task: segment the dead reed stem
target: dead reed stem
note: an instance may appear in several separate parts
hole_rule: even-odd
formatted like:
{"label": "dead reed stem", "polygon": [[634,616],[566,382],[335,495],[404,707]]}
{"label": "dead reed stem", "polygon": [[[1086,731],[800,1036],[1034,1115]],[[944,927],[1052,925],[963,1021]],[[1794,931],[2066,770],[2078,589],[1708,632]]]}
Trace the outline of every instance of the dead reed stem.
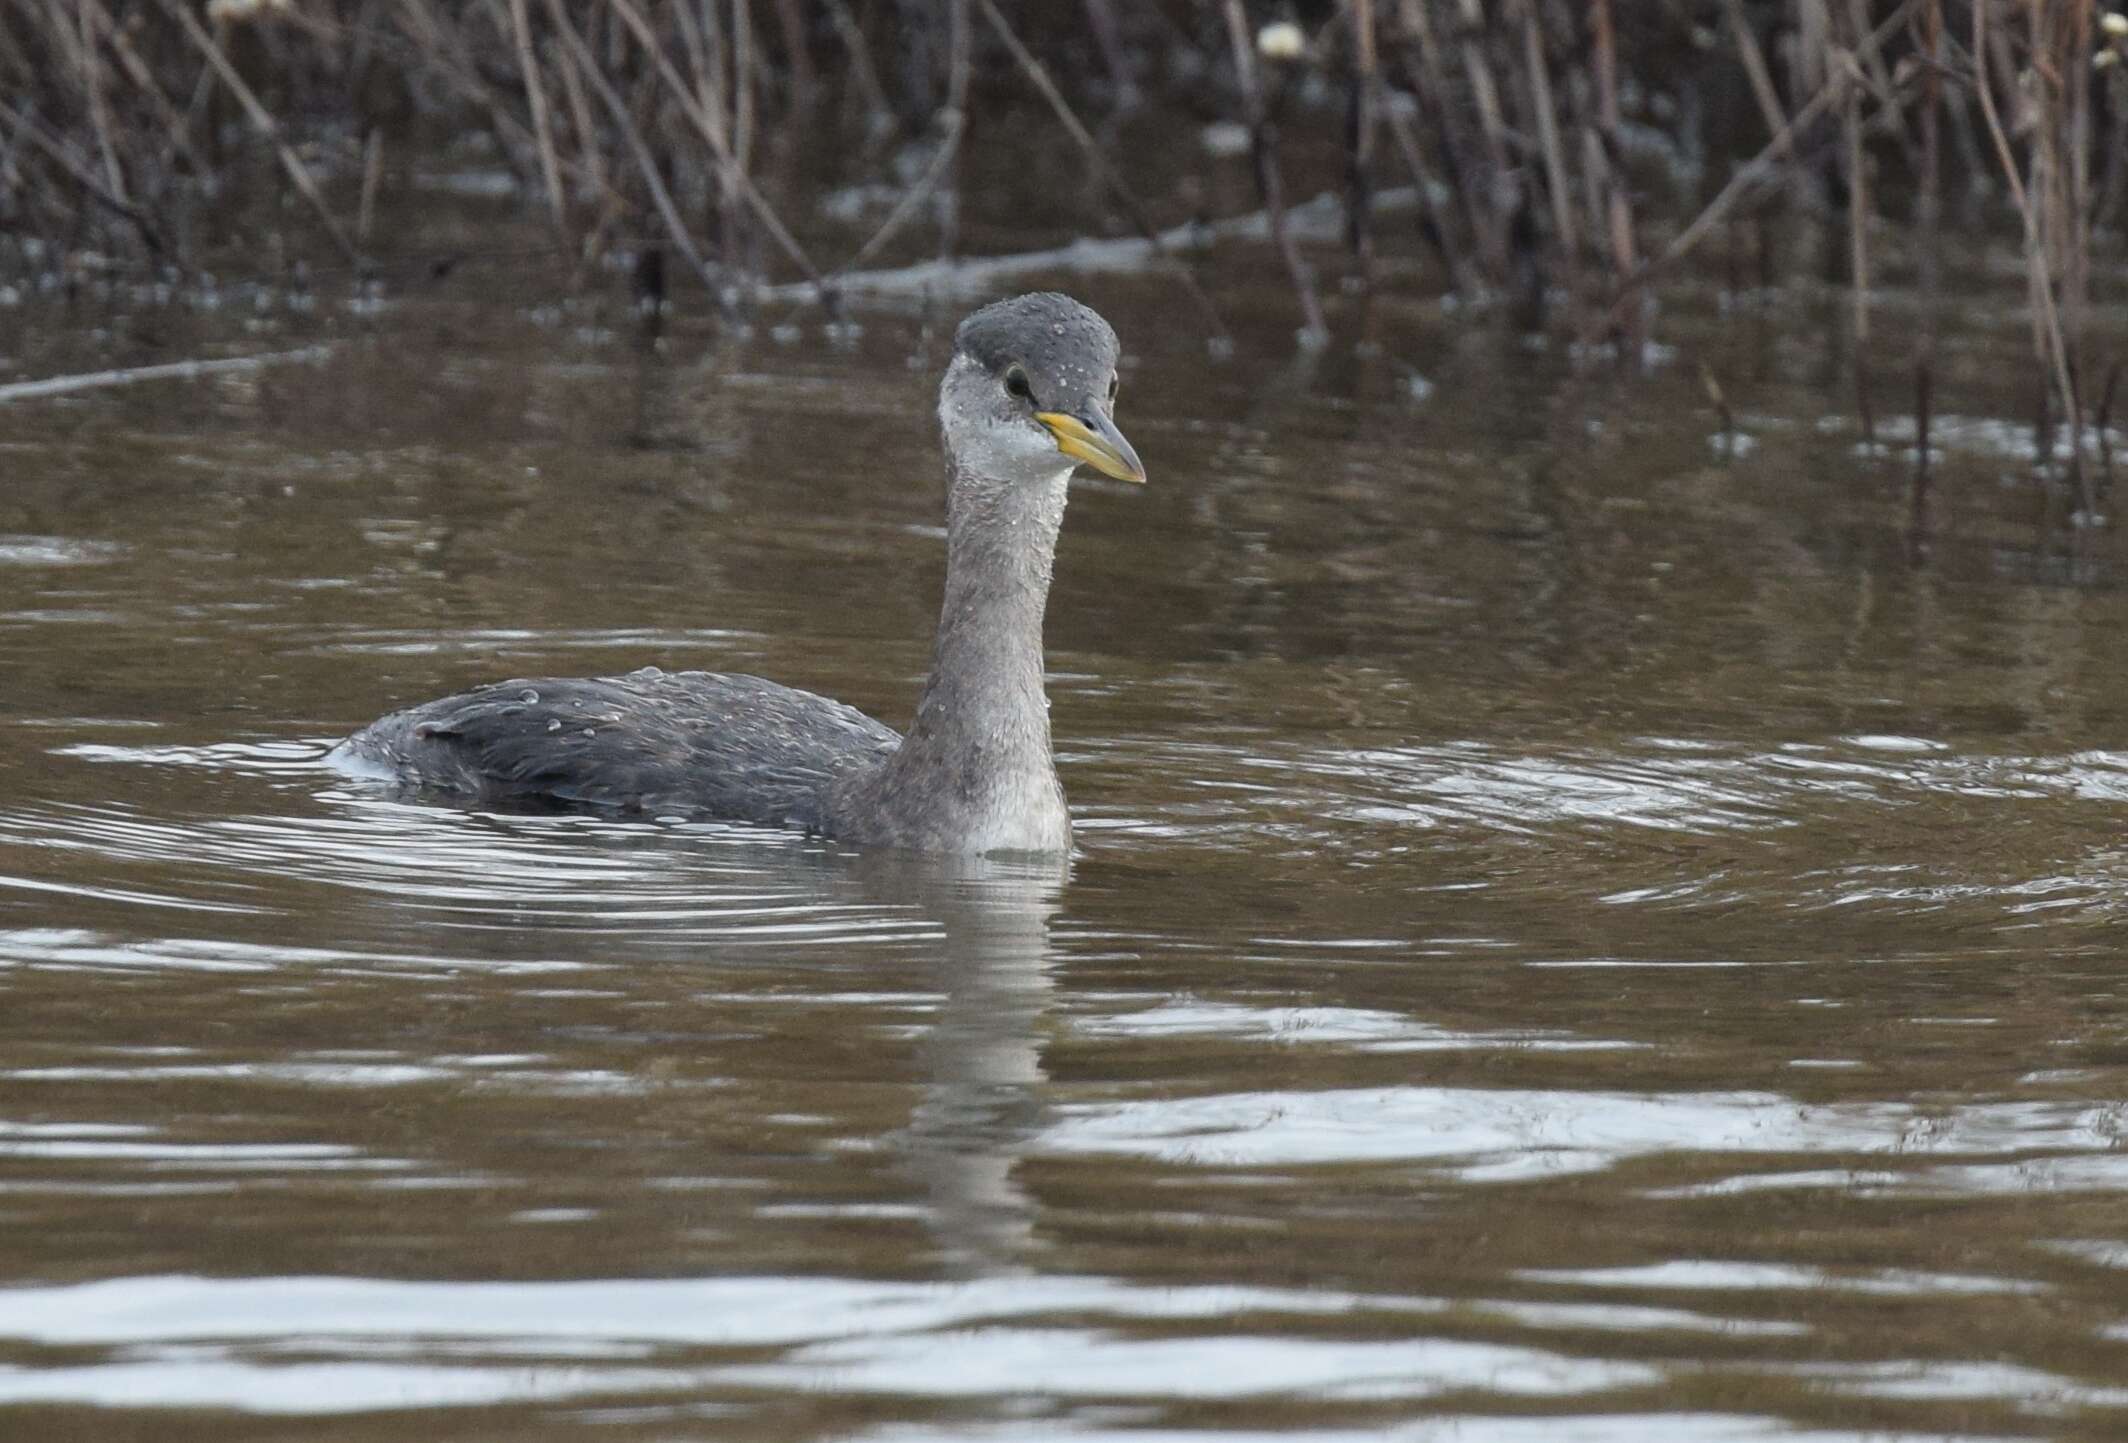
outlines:
{"label": "dead reed stem", "polygon": [[[1621,281],[1610,304],[1613,308],[1689,254],[1744,199],[1778,173],[1776,162],[1792,145],[1794,138],[1816,122],[1843,97],[1848,80],[1846,71],[1835,71],[1758,153],[1736,170],[1717,196],[1656,255],[1638,266]],[[1857,53],[1875,49],[1905,24],[1917,0],[1904,0],[1855,46]]]}
{"label": "dead reed stem", "polygon": [[809,109],[813,103],[814,82],[812,64],[807,41],[806,26],[800,0],[777,0],[777,14],[783,37],[792,103],[800,111]]}
{"label": "dead reed stem", "polygon": [[[1136,228],[1162,258],[1173,257],[1147,210],[1127,181],[1119,174],[1058,89],[1040,62],[1029,52],[993,0],[978,0],[987,21],[1021,70],[1045,101],[1087,160],[1095,175],[1122,203]],[[1226,331],[1217,309],[1186,266],[1179,269],[1186,289],[1210,324],[1214,338],[1225,339]],[[1314,309],[1312,289],[1304,300],[1304,306],[1319,326],[1320,314]],[[1298,263],[1298,251],[1290,251],[1289,263]]]}
{"label": "dead reed stem", "polygon": [[1489,194],[1481,195],[1472,174],[1471,149],[1461,109],[1449,103],[1450,86],[1446,61],[1425,0],[1402,0],[1399,16],[1402,30],[1411,37],[1417,58],[1406,57],[1412,89],[1433,129],[1441,138],[1441,152],[1447,184],[1462,210],[1477,252],[1481,272],[1495,284],[1505,281],[1508,265],[1503,229],[1497,222]]}
{"label": "dead reed stem", "polygon": [[[1892,332],[1874,308],[1892,216],[1871,214],[1910,175],[1923,314],[1911,354],[1919,488],[1929,486],[1946,185],[1998,174],[2019,220],[2032,343],[2049,424],[2067,425],[2069,473],[2086,520],[2103,499],[2084,455],[2090,443],[2093,244],[2128,200],[2128,48],[2102,32],[2092,0],[1821,0],[1719,0],[1626,7],[1615,0],[1344,0],[1305,8],[1298,56],[1267,59],[1242,0],[1076,0],[1062,19],[1026,0],[316,0],[207,24],[201,0],[8,0],[0,4],[0,262],[74,276],[185,267],[194,221],[233,154],[272,156],[329,244],[351,263],[388,227],[390,176],[419,165],[426,136],[485,134],[581,266],[623,243],[638,247],[638,277],[659,278],[668,248],[734,310],[748,297],[832,297],[935,215],[939,255],[954,255],[976,147],[1011,138],[983,110],[1004,87],[1041,101],[1145,244],[1087,240],[1090,254],[1172,257],[1209,235],[1276,247],[1309,345],[1328,335],[1311,247],[1349,246],[1352,277],[1369,287],[1396,273],[1383,215],[1410,210],[1457,291],[1471,298],[1543,296],[1547,276],[1565,276],[1584,333],[1641,347],[1653,281],[1778,185],[1844,175],[1857,401],[1869,433],[1872,353]],[[1159,228],[1117,137],[1144,137],[1142,115],[1097,136],[1082,120],[1088,93],[1130,106],[1140,85],[1172,88],[1179,114],[1238,94],[1261,212],[1237,228]],[[1697,18],[1727,31],[1710,64],[1749,89],[1765,141],[1650,257],[1636,209],[1664,142],[1686,155],[1720,130],[1657,132],[1700,81],[1665,86]],[[864,123],[862,147],[824,167],[857,189],[881,181],[890,127],[930,139],[832,273],[815,268],[799,235],[818,248],[774,174],[839,119]],[[1290,195],[1299,155],[1313,160],[1340,145],[1342,209]],[[1207,168],[1182,130],[1160,135],[1162,178],[1194,183]],[[1417,189],[1377,192],[1385,142]],[[1218,315],[1188,266],[1175,267],[1216,335]],[[1200,52],[1164,68],[1147,45]],[[1971,60],[1946,28],[1970,16]],[[1042,49],[1075,23],[1074,48]],[[1023,273],[977,262],[984,277]]]}
{"label": "dead reed stem", "polygon": [[[85,6],[77,10],[75,18],[78,28],[73,49],[73,58],[81,78],[99,154],[103,162],[106,182],[111,193],[121,199],[127,199],[127,184],[119,164],[101,66],[94,54],[96,47],[88,10]],[[54,27],[60,35],[67,35],[69,27],[63,23]],[[57,10],[57,0],[47,0],[53,9]]]}
{"label": "dead reed stem", "polygon": [[1486,22],[1481,0],[1459,0],[1461,27],[1460,52],[1489,161],[1494,215],[1500,216],[1508,209],[1500,192],[1509,183],[1512,170],[1506,126],[1489,60],[1483,45]]}
{"label": "dead reed stem", "polygon": [[565,197],[540,65],[536,64],[531,40],[527,0],[508,0],[512,35],[531,114],[549,212],[556,232],[566,247],[569,240]]}
{"label": "dead reed stem", "polygon": [[941,133],[929,162],[917,182],[905,189],[888,215],[862,246],[833,272],[829,280],[861,268],[894,238],[924,203],[930,199],[959,158],[965,130],[971,51],[966,32],[966,0],[953,0],[961,12],[951,56],[946,103],[936,117]]}
{"label": "dead reed stem", "polygon": [[[973,60],[974,40],[970,0],[947,0],[947,51],[948,79],[947,107],[965,115],[968,102],[967,87]],[[961,150],[957,145],[947,160],[955,182],[938,209],[938,231],[937,254],[942,258],[956,254],[960,241]]]}
{"label": "dead reed stem", "polygon": [[1933,476],[1931,455],[1933,410],[1933,361],[1926,359],[1917,365],[1915,373],[1916,443],[1916,462],[1909,494],[1908,542],[1910,552],[1918,557],[1926,554],[1932,530],[1932,502]]}
{"label": "dead reed stem", "polygon": [[[823,6],[848,55],[852,80],[863,96],[870,122],[875,125],[891,116],[893,107],[888,99],[871,56],[870,46],[845,0],[822,0]],[[686,7],[682,4],[680,12],[684,15]]]}
{"label": "dead reed stem", "polygon": [[[1328,335],[1312,275],[1286,225],[1283,186],[1276,154],[1276,129],[1269,116],[1256,68],[1254,48],[1240,0],[1224,0],[1223,8],[1236,74],[1252,136],[1252,157],[1258,192],[1269,216],[1273,240],[1285,262],[1303,314],[1302,341],[1311,349],[1327,343]],[[997,14],[992,0],[983,0],[987,12]]]}
{"label": "dead reed stem", "polygon": [[[2016,208],[2023,223],[2035,351],[2043,372],[2050,373],[2061,416],[2071,430],[2071,471],[2087,515],[2096,516],[2096,496],[2080,460],[2083,442],[2082,410],[2070,348],[2057,298],[2057,255],[2077,241],[2065,233],[2073,228],[2081,236],[2081,224],[2072,224],[2067,190],[2062,186],[2057,145],[2061,127],[2060,55],[2055,51],[2042,7],[2034,0],[2029,11],[2036,82],[2031,97],[2038,110],[2028,141],[2030,180],[2020,172],[1993,95],[1992,56],[1988,0],[1974,0],[1973,45],[1976,93]],[[2050,443],[2038,452],[2042,468],[2051,464]],[[2042,73],[2042,60],[2051,60],[2052,75]],[[2086,68],[2079,55],[2076,69]]]}
{"label": "dead reed stem", "polygon": [[2107,369],[2094,419],[2094,428],[2101,464],[2102,482],[2110,493],[2113,480],[2113,453],[2110,433],[2112,408],[2122,370],[2122,363],[2116,360]]}
{"label": "dead reed stem", "polygon": [[[1632,275],[1639,266],[1630,201],[1617,169],[1610,158],[1619,153],[1620,114],[1617,75],[1616,31],[1610,0],[1593,0],[1591,13],[1597,90],[1598,133],[1603,144],[1590,147],[1592,171],[1600,168],[1600,186],[1606,198],[1605,210],[1614,276]],[[1628,307],[1624,328],[1634,364],[1639,365],[1645,334],[1643,306]]]}
{"label": "dead reed stem", "polygon": [[943,176],[950,170],[959,150],[965,126],[958,109],[949,106],[940,112],[939,121],[943,132],[922,175],[898,197],[894,207],[869,238],[826,278],[831,285],[843,273],[863,267],[900,232],[923,204],[934,195]]}
{"label": "dead reed stem", "polygon": [[286,174],[316,213],[329,238],[351,266],[360,264],[356,249],[332,213],[308,169],[283,138],[277,122],[230,63],[219,45],[180,0],[160,0],[163,10],[177,20],[189,40],[197,47],[224,85],[239,102],[254,130],[273,146]]}
{"label": "dead reed stem", "polygon": [[[590,195],[610,204],[610,209],[618,211],[619,198],[613,189],[602,147],[598,142],[599,132],[586,88],[578,73],[578,69],[565,49],[562,62],[557,65],[565,101],[569,109],[584,176],[584,184]],[[556,0],[546,0],[550,21],[557,12]]]}
{"label": "dead reed stem", "polygon": [[[1848,52],[1849,60],[1858,70],[1867,90],[1879,99],[1879,107],[1872,117],[1898,141],[1901,150],[1911,163],[1917,155],[1916,144],[1911,135],[1903,108],[1894,102],[1898,86],[1886,63],[1881,49],[1873,48],[1866,51],[1852,50]],[[1845,33],[1858,37],[1866,33],[1869,27],[1869,0],[1846,0]]]}
{"label": "dead reed stem", "polygon": [[135,92],[146,98],[166,132],[167,148],[153,167],[157,171],[167,170],[169,154],[182,154],[197,174],[205,174],[208,170],[206,162],[193,145],[189,120],[178,112],[124,30],[114,22],[102,0],[81,0],[85,14],[94,18],[99,35],[111,47]]}
{"label": "dead reed stem", "polygon": [[1422,233],[1444,266],[1453,290],[1467,298],[1476,298],[1483,289],[1465,254],[1455,244],[1450,217],[1436,199],[1436,192],[1450,189],[1435,178],[1410,118],[1397,107],[1386,107],[1388,128],[1418,193]]}
{"label": "dead reed stem", "polygon": [[623,100],[602,73],[594,56],[556,3],[550,4],[550,16],[557,34],[588,85],[607,110],[612,121],[635,157],[639,176],[665,226],[668,237],[713,294],[719,290],[718,276],[697,248],[664,183],[657,160]]}
{"label": "dead reed stem", "polygon": [[384,138],[382,129],[374,127],[367,134],[364,144],[364,161],[355,235],[358,245],[367,246],[373,224],[376,199],[381,180],[383,165]]}
{"label": "dead reed stem", "polygon": [[[1735,38],[1740,61],[1753,94],[1770,133],[1777,137],[1789,134],[1787,121],[1760,46],[1739,0],[1723,0],[1725,17]],[[1787,156],[1785,144],[1775,157],[1785,160]]]}
{"label": "dead reed stem", "polygon": [[[730,74],[728,91],[731,107],[729,152],[720,158],[725,164],[731,194],[746,196],[750,203],[760,199],[751,184],[750,174],[755,128],[754,35],[750,0],[731,0]],[[769,211],[764,200],[756,208],[764,224],[779,232],[782,228]],[[645,48],[655,53],[656,42],[644,28],[637,33]],[[623,0],[608,0],[630,14],[633,8]]]}
{"label": "dead reed stem", "polygon": [[[605,0],[653,61],[660,77],[729,176],[734,193],[742,197],[766,232],[808,279],[828,291],[816,267],[747,174],[745,161],[751,142],[751,101],[736,102],[731,138],[727,143],[723,129],[704,108],[660,46],[657,36],[631,0]],[[623,108],[616,116],[625,133],[634,133]],[[649,171],[656,168],[646,149],[637,158]],[[739,74],[734,72],[734,90],[750,94],[752,84],[738,85]],[[734,16],[745,16],[746,0],[735,0]],[[745,49],[735,36],[733,52],[735,63]],[[605,83],[587,67],[587,78],[597,86]],[[557,25],[567,35],[566,22],[557,17]],[[580,60],[589,60],[577,41]],[[647,183],[657,184],[651,174],[644,175]],[[549,0],[558,8],[559,0]]]}
{"label": "dead reed stem", "polygon": [[133,226],[149,249],[159,255],[167,254],[167,248],[158,229],[150,217],[126,199],[110,192],[101,178],[80,162],[60,143],[47,136],[36,119],[0,101],[0,115],[15,123],[17,143],[24,141],[44,155],[78,184],[86,195]]}
{"label": "dead reed stem", "polygon": [[1876,447],[1874,413],[1870,393],[1871,284],[1868,239],[1869,193],[1867,159],[1864,149],[1861,101],[1864,90],[1852,53],[1841,51],[1833,61],[1849,72],[1841,106],[1849,229],[1849,265],[1857,410],[1862,426],[1865,446],[1874,454]]}
{"label": "dead reed stem", "polygon": [[1926,0],[1920,19],[1922,78],[1919,169],[1915,213],[1918,242],[1919,287],[1922,295],[1921,318],[1913,362],[1916,408],[1916,456],[1911,486],[1910,545],[1918,550],[1926,541],[1931,521],[1933,384],[1937,357],[1938,307],[1941,287],[1941,196],[1942,174],[1941,139],[1943,20],[1943,0]]}
{"label": "dead reed stem", "polygon": [[1523,0],[1519,7],[1530,107],[1534,112],[1546,173],[1546,186],[1551,204],[1556,241],[1562,252],[1570,275],[1577,270],[1580,246],[1572,209],[1572,194],[1549,79],[1538,3],[1533,0]]}
{"label": "dead reed stem", "polygon": [[1347,150],[1347,203],[1348,241],[1356,260],[1363,285],[1371,285],[1374,254],[1371,207],[1371,178],[1380,105],[1377,44],[1373,0],[1349,0],[1348,20],[1352,33],[1352,72],[1350,84]]}

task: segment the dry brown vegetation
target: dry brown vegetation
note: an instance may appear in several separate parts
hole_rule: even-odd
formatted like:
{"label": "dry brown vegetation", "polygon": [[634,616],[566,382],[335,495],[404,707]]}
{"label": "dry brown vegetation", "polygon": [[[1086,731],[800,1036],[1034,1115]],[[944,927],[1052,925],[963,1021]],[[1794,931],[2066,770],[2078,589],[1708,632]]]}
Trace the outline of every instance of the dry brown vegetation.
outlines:
{"label": "dry brown vegetation", "polygon": [[[475,0],[10,0],[0,18],[0,262],[18,270],[124,269],[181,278],[228,235],[228,199],[269,173],[308,218],[275,243],[361,269],[371,251],[388,152],[486,139],[577,267],[620,248],[640,255],[638,286],[660,294],[668,255],[734,311],[771,281],[798,282],[833,305],[842,275],[880,260],[956,251],[957,189],[977,118],[1002,104],[1047,114],[1049,152],[1071,154],[1154,250],[1195,216],[1181,203],[1148,204],[1131,187],[1159,168],[1118,150],[1104,119],[1152,105],[1174,112],[1178,145],[1222,121],[1248,151],[1266,234],[1288,268],[1305,337],[1326,332],[1315,266],[1339,263],[1365,285],[1391,225],[1415,225],[1442,289],[1633,346],[1662,278],[1712,236],[1776,207],[1810,210],[1841,222],[1858,350],[1870,341],[1874,238],[1893,225],[1925,291],[1934,289],[1942,227],[1992,208],[2022,236],[2034,361],[2053,418],[2076,435],[2111,403],[2113,376],[2094,386],[2086,353],[2092,237],[2117,227],[2128,185],[2127,25],[2087,0],[1573,0],[1350,0],[1276,8],[1230,0]],[[763,156],[795,135],[841,137],[900,193],[863,236],[822,257],[803,186],[763,179]],[[1340,155],[1345,260],[1327,260],[1288,224],[1289,184]],[[889,169],[900,140],[926,147],[921,165]],[[1925,399],[1932,341],[1924,334],[1911,361]]]}

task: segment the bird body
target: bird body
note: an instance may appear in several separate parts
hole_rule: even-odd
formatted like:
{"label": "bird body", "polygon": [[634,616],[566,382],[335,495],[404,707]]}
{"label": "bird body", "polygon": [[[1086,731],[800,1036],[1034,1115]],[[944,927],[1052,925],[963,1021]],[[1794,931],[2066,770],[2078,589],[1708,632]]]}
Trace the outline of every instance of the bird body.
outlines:
{"label": "bird body", "polygon": [[1061,295],[1035,294],[989,305],[962,323],[938,404],[948,458],[948,568],[933,663],[907,737],[850,706],[753,676],[643,669],[617,677],[508,680],[390,714],[353,735],[333,753],[345,766],[419,789],[508,804],[547,804],[655,815],[697,815],[801,829],[855,843],[941,852],[1065,851],[1071,823],[1052,758],[1041,629],[1071,471],[1083,460],[1118,478],[1143,481],[1143,467],[1112,421],[1117,349],[1114,334],[1096,313]]}
{"label": "bird body", "polygon": [[697,672],[670,673],[649,666],[617,677],[514,679],[418,705],[382,718],[343,744],[365,764],[408,786],[503,804],[559,804],[650,815],[708,815],[769,825],[823,830],[826,788],[844,771],[878,765],[900,746],[901,736],[853,707],[753,676]]}

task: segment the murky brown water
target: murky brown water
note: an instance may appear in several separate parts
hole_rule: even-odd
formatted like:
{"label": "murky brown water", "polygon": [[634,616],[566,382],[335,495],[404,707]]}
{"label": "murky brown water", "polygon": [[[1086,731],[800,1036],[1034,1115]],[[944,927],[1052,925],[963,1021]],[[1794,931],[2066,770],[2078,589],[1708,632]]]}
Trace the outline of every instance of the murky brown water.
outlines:
{"label": "murky brown water", "polygon": [[[1858,453],[1831,294],[1667,319],[1685,355],[1629,383],[1409,304],[1377,308],[1380,354],[1291,361],[1283,296],[1241,311],[1238,359],[1210,366],[1166,283],[1079,282],[1132,348],[1122,413],[1155,485],[1083,485],[1072,504],[1050,623],[1055,725],[1082,845],[1068,872],[923,864],[733,828],[478,815],[402,805],[316,766],[323,745],[386,707],[509,674],[687,666],[760,671],[904,719],[925,661],[941,565],[930,393],[956,302],[864,310],[862,335],[676,332],[645,354],[617,314],[456,292],[353,317],[338,302],[115,320],[20,308],[12,374],[338,338],[326,362],[0,408],[0,1437],[31,1439],[1601,1438],[2119,1437],[2128,1424],[2127,630],[2118,540],[2066,541],[2020,458],[2017,313],[1952,337],[1936,550],[1909,562],[1897,468]],[[1749,444],[1724,460],[1694,365],[1725,376]]]}

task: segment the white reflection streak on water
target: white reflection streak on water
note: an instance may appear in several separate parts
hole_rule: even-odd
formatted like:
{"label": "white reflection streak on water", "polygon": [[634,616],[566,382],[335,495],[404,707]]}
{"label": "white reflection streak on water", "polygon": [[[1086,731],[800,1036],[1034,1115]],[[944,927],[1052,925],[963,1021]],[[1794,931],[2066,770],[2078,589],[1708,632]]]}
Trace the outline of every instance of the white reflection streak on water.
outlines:
{"label": "white reflection streak on water", "polygon": [[1977,1154],[2051,1150],[2111,1153],[2121,1124],[2117,1109],[2058,1103],[1984,1103],[1943,1111],[1890,1102],[1805,1105],[1772,1093],[1629,1094],[1574,1091],[1385,1087],[1314,1092],[1231,1093],[1205,1097],[1074,1105],[1039,1142],[1045,1152],[1129,1154],[1184,1165],[1266,1167],[1395,1160],[1435,1162],[1466,1181],[1505,1181],[1602,1170],[1630,1158],[1666,1152]]}
{"label": "white reflection streak on water", "polygon": [[[1002,1278],[938,1284],[777,1277],[510,1284],[417,1283],[319,1278],[220,1280],[174,1277],[122,1279],[67,1287],[0,1290],[0,1336],[48,1346],[121,1348],[109,1364],[41,1370],[0,1369],[0,1400],[69,1399],[168,1405],[219,1402],[260,1411],[322,1411],[553,1395],[623,1386],[665,1391],[711,1384],[839,1387],[944,1396],[1033,1389],[1089,1397],[1163,1392],[1211,1398],[1303,1391],[1341,1397],[1411,1397],[1471,1386],[1545,1397],[1654,1380],[1644,1365],[1583,1361],[1525,1347],[1433,1340],[1385,1343],[1241,1336],[1134,1340],[1068,1327],[1000,1326],[1004,1321],[1096,1313],[1121,1321],[1221,1320],[1238,1313],[1332,1316],[1357,1312],[1438,1314],[1443,1300],[1372,1298],[1332,1290],[1141,1286],[1096,1278]],[[613,1373],[542,1366],[536,1374],[424,1367],[440,1351],[489,1360],[638,1355],[677,1345],[711,1348],[794,1347],[782,1361]],[[403,1352],[405,1363],[267,1364],[200,1351],[212,1347],[249,1354]],[[333,1402],[310,1402],[290,1383],[308,1376]]]}
{"label": "white reflection streak on water", "polygon": [[[1654,1365],[1563,1356],[1532,1348],[1442,1339],[1385,1342],[1242,1336],[1134,1339],[1072,1327],[1025,1327],[1039,1316],[1099,1313],[1118,1321],[1218,1320],[1241,1312],[1333,1316],[1358,1312],[1432,1314],[1469,1303],[1252,1287],[1145,1287],[1096,1278],[1002,1278],[947,1284],[768,1278],[481,1284],[318,1278],[210,1279],[167,1277],[0,1291],[0,1337],[50,1346],[117,1348],[109,1362],[42,1369],[0,1368],[0,1401],[93,1401],[110,1406],[229,1406],[262,1413],[339,1412],[549,1398],[626,1389],[652,1393],[722,1386],[788,1386],[942,1397],[1034,1392],[1093,1398],[1154,1394],[1212,1399],[1290,1394],[1346,1399],[1408,1399],[1473,1387],[1532,1397],[1558,1397],[1659,1381]],[[1896,1362],[1868,1366],[1808,1364],[1793,1371],[1858,1393],[1924,1398],[2017,1397],[2032,1403],[2114,1403],[2122,1391],[2087,1388],[2027,1368]],[[1992,1280],[1885,1274],[1844,1279],[1807,1269],[1728,1264],[1677,1264],[1654,1268],[1526,1273],[1534,1281],[1674,1287],[1840,1287],[1899,1295],[1968,1289]],[[1528,1323],[1649,1329],[1712,1327],[1741,1334],[1793,1333],[1794,1325],[1708,1318],[1678,1310],[1500,1302],[1475,1305]],[[559,1360],[642,1358],[669,1347],[793,1349],[779,1361],[598,1370]],[[1757,1420],[1733,1419],[1737,1437],[1756,1436]],[[373,1360],[318,1363],[321,1350]],[[467,1367],[437,1366],[436,1357],[465,1357]]]}
{"label": "white reflection streak on water", "polygon": [[59,1347],[201,1340],[267,1342],[295,1337],[512,1340],[597,1338],[737,1347],[785,1345],[867,1334],[926,1332],[1051,1313],[1099,1311],[1131,1319],[1215,1319],[1248,1309],[1306,1314],[1343,1313],[1365,1306],[1394,1310],[1403,1302],[1336,1291],[1229,1286],[1151,1287],[1094,1277],[1000,1278],[928,1283],[781,1276],[514,1283],[404,1282],[378,1279],[152,1277],[49,1287],[0,1289],[0,1336]]}
{"label": "white reflection streak on water", "polygon": [[[1547,1415],[1525,1418],[1450,1413],[1419,1422],[1383,1425],[1362,1430],[1310,1429],[1306,1433],[1253,1431],[1121,1428],[1025,1420],[1008,1425],[957,1428],[949,1435],[958,1443],[1204,1443],[1384,1443],[1648,1443],[1745,1443],[1778,1438],[1783,1443],[2012,1443],[2022,1442],[2004,1436],[1961,1433],[1795,1428],[1777,1420],[1704,1413]],[[942,1436],[933,1429],[888,1425],[851,1436],[845,1443],[934,1443]]]}
{"label": "white reflection streak on water", "polygon": [[1335,1399],[1409,1399],[1468,1389],[1486,1389],[1506,1396],[1551,1397],[1657,1383],[1662,1373],[1651,1365],[1573,1358],[1530,1348],[1440,1339],[1382,1342],[1319,1341],[1285,1337],[1122,1339],[1069,1330],[993,1328],[914,1338],[869,1336],[803,1348],[783,1362],[739,1366],[726,1372],[736,1382],[869,1392],[974,1397],[1027,1392],[1092,1397],[1238,1398],[1297,1393]]}
{"label": "white reflection streak on water", "polygon": [[1075,1029],[1084,1035],[1137,1037],[1222,1036],[1292,1045],[1309,1044],[1334,1045],[1357,1052],[1457,1051],[1509,1047],[1548,1051],[1621,1050],[1643,1048],[1646,1044],[1622,1040],[1582,1039],[1558,1032],[1459,1032],[1386,1011],[1330,1007],[1251,1007],[1233,1003],[1169,1002],[1134,1011],[1077,1019]]}
{"label": "white reflection streak on water", "polygon": [[1748,1291],[1837,1289],[1859,1294],[1905,1297],[1957,1294],[2041,1294],[2046,1286],[2026,1280],[1888,1269],[1841,1273],[1800,1265],[1680,1259],[1650,1265],[1591,1269],[1524,1269],[1516,1275],[1527,1280],[1584,1287]]}

